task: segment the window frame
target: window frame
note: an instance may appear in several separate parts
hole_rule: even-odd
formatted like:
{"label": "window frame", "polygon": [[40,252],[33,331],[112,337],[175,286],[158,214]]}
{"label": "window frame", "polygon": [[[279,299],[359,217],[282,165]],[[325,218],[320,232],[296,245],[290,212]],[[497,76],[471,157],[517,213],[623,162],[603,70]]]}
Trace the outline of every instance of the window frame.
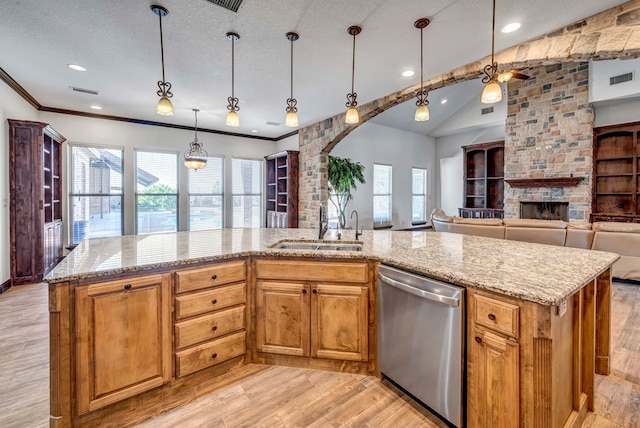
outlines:
{"label": "window frame", "polygon": [[[393,165],[389,164],[374,162],[373,165],[373,178],[372,182],[373,210],[372,214],[373,220],[373,229],[387,229],[393,227],[392,219],[393,213]],[[389,180],[388,193],[376,193],[375,185],[376,181],[376,166],[389,167]],[[376,197],[389,197],[388,212],[388,221],[383,223],[376,222],[376,216],[375,203]]]}
{"label": "window frame", "polygon": [[[265,196],[264,188],[265,184],[265,162],[264,158],[256,158],[237,156],[231,156],[231,163],[230,174],[231,178],[230,187],[231,190],[230,195],[230,222],[232,228],[243,227],[249,227],[247,226],[237,226],[234,224],[233,201],[235,196],[259,196],[260,203],[258,227],[259,229],[264,224],[265,218],[264,208],[266,204],[264,200]],[[259,178],[260,182],[258,187],[260,190],[258,194],[244,194],[246,193],[238,194],[234,193],[234,170],[233,165],[235,160],[244,161],[250,161],[259,162],[260,166],[260,171]]]}
{"label": "window frame", "polygon": [[[411,179],[412,211],[412,220],[411,222],[412,226],[423,225],[427,223],[427,206],[428,170],[426,167],[419,167],[413,166],[411,170]],[[422,219],[418,220],[413,220],[414,207],[413,205],[414,197],[416,196],[420,196],[424,197],[422,211],[423,215]],[[424,175],[423,186],[423,193],[414,193],[414,170],[418,170],[422,171]]]}
{"label": "window frame", "polygon": [[[221,179],[222,177],[221,193],[193,193],[190,191],[191,177],[192,172],[197,175],[197,170],[189,170],[187,173],[187,203],[188,207],[186,215],[187,215],[187,230],[192,232],[191,225],[191,196],[217,196],[221,197],[222,201],[221,213],[222,219],[222,223],[220,228],[224,228],[226,224],[226,214],[225,191],[226,181],[225,179],[226,169],[225,165],[226,159],[225,155],[209,155],[207,158],[207,168],[211,159],[221,159]],[[200,230],[208,230],[206,229],[194,229],[195,231]]]}
{"label": "window frame", "polygon": [[[95,197],[106,197],[104,198],[120,197],[120,236],[124,236],[125,206],[125,146],[112,145],[68,142],[68,147],[69,161],[67,167],[67,177],[65,181],[67,186],[66,194],[68,195],[67,207],[67,218],[66,222],[67,228],[67,239],[70,246],[77,245],[82,241],[74,242],[73,211],[73,199],[77,197],[84,197],[88,198]],[[106,193],[78,193],[74,192],[74,169],[75,165],[73,148],[83,148],[100,150],[100,149],[116,151],[121,151],[121,192],[118,194]]]}

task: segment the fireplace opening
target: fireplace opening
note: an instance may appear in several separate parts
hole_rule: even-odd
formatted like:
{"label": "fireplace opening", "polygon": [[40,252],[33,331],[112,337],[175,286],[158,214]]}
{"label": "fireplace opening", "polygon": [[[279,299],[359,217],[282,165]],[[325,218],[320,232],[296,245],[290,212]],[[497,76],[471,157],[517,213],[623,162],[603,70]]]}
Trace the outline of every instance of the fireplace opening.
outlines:
{"label": "fireplace opening", "polygon": [[520,202],[520,218],[525,219],[561,220],[568,221],[569,213],[569,202]]}

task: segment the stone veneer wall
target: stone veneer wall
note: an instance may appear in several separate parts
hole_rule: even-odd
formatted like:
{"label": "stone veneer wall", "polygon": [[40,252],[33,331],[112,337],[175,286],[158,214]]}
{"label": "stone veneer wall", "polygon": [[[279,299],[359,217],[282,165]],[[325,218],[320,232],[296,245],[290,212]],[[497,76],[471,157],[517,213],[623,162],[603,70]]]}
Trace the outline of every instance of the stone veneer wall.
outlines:
{"label": "stone veneer wall", "polygon": [[543,202],[569,202],[569,221],[588,221],[591,210],[592,188],[592,133],[595,119],[594,110],[588,100],[588,62],[559,64],[539,67],[525,72],[532,77],[529,81],[511,80],[508,89],[508,109],[505,134],[505,178],[540,178],[576,176],[585,177],[577,186],[556,188],[512,188],[505,182],[505,218],[520,218],[520,201]]}

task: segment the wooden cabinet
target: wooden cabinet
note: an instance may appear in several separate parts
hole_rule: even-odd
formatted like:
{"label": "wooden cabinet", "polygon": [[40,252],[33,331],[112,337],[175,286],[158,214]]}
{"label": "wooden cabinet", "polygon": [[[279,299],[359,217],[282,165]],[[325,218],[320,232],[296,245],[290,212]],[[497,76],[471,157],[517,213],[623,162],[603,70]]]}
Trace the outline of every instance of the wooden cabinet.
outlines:
{"label": "wooden cabinet", "polygon": [[640,122],[604,127],[594,129],[593,155],[594,159],[592,212],[591,221],[609,221],[640,222],[640,143],[638,139],[640,135]]}
{"label": "wooden cabinet", "polygon": [[359,361],[367,361],[369,356],[369,309],[368,265],[364,263],[316,262],[304,262],[265,260],[257,260],[256,266],[256,347],[258,352],[320,358]]}
{"label": "wooden cabinet", "polygon": [[502,218],[503,213],[504,187],[504,141],[500,141],[463,147],[464,155],[464,187],[463,191],[464,199],[464,206],[461,210],[461,215],[466,216]]}
{"label": "wooden cabinet", "polygon": [[175,321],[174,329],[175,339],[176,376],[180,378],[190,374],[244,355],[246,351],[246,261],[241,260],[215,264],[204,267],[176,272]]}
{"label": "wooden cabinet", "polygon": [[171,349],[171,274],[162,274],[98,283],[75,288],[76,382],[77,412],[83,414],[159,386],[171,380],[172,376]]}
{"label": "wooden cabinet", "polygon": [[283,152],[271,155],[265,157],[266,211],[266,227],[271,228],[298,228],[298,175],[299,171],[298,162],[298,151],[285,151]]}
{"label": "wooden cabinet", "polygon": [[9,132],[10,234],[11,280],[13,285],[39,282],[62,257],[62,222],[61,145],[66,139],[45,123],[25,121],[9,120]]}

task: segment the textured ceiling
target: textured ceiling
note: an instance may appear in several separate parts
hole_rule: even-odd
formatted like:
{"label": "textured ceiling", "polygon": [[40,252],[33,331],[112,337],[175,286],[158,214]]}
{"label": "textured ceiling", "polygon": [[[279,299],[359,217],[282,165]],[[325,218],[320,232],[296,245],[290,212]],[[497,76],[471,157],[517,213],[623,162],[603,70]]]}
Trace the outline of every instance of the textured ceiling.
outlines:
{"label": "textured ceiling", "polygon": [[[433,21],[425,30],[425,79],[490,54],[491,0],[268,0],[245,0],[237,14],[203,0],[161,0],[154,2],[169,9],[169,15],[163,19],[165,51],[166,77],[173,85],[175,116],[159,117],[155,112],[157,82],[161,77],[158,18],[149,10],[150,0],[60,0],[53,2],[38,0],[3,0],[0,15],[0,66],[44,106],[91,112],[90,104],[101,104],[103,114],[192,126],[194,108],[200,108],[199,125],[209,128],[249,134],[255,128],[260,136],[274,137],[289,133],[290,127],[265,125],[267,121],[283,123],[285,102],[289,95],[289,43],[284,36],[287,31],[297,31],[301,37],[295,44],[295,89],[301,126],[308,125],[343,111],[350,85],[352,39],[345,29],[356,23],[364,29],[357,38],[355,89],[362,104],[416,83],[419,79],[419,31],[412,26],[417,18],[427,16]],[[501,50],[622,3],[618,0],[497,0],[497,28],[511,21],[522,21],[522,28],[517,33],[496,35],[496,49]],[[236,95],[239,99],[241,125],[238,129],[224,126],[227,98],[231,92],[231,44],[224,35],[229,31],[239,32],[241,38],[236,44]],[[97,96],[72,92],[69,85],[99,91]],[[88,68],[85,73],[67,69],[67,63],[78,63]],[[413,78],[401,77],[401,71],[412,68],[418,72]],[[432,103],[432,117],[436,117],[439,104]]]}

